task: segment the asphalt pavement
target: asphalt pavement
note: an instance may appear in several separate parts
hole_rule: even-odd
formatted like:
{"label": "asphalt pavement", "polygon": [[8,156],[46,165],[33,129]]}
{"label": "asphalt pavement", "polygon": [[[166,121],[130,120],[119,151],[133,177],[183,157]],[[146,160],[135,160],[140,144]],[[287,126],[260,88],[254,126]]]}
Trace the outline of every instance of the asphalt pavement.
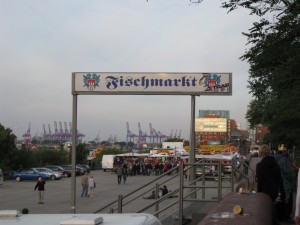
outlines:
{"label": "asphalt pavement", "polygon": [[[24,208],[28,208],[30,213],[71,213],[71,178],[63,178],[60,180],[50,181],[46,181],[45,189],[44,204],[38,204],[38,192],[34,191],[35,181],[24,181],[18,182],[14,180],[5,181],[3,185],[0,185],[0,209],[15,209],[20,211]],[[117,184],[117,175],[110,172],[104,172],[101,170],[91,172],[97,184],[94,193],[94,197],[90,198],[86,197],[81,198],[81,176],[76,176],[76,213],[92,213],[111,202],[118,199],[118,195],[124,195],[134,190],[138,187],[156,178],[156,176],[133,176],[128,177],[126,184]]]}

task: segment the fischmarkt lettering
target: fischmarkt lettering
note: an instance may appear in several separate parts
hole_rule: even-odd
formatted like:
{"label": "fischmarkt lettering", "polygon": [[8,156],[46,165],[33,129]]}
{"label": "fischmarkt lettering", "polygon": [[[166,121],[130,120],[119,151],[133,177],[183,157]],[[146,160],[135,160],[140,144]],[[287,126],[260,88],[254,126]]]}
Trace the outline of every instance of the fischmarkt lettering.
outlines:
{"label": "fischmarkt lettering", "polygon": [[202,94],[207,95],[232,95],[232,73],[126,73],[116,72],[118,73],[102,72],[80,72],[72,74],[73,80],[72,92],[78,94],[104,94],[111,95],[109,94],[123,95],[134,94],[153,95],[157,94],[168,95],[198,95]]}
{"label": "fischmarkt lettering", "polygon": [[128,87],[133,86],[138,87],[140,86],[144,88],[142,89],[146,89],[149,87],[180,87],[178,86],[185,87],[189,87],[191,86],[196,87],[197,85],[197,79],[194,77],[187,78],[189,77],[185,76],[184,76],[179,79],[158,79],[148,78],[145,76],[135,79],[131,77],[126,77],[126,78],[122,76],[118,77],[119,76],[107,76],[106,79],[106,87],[109,89],[113,90],[124,86]]}

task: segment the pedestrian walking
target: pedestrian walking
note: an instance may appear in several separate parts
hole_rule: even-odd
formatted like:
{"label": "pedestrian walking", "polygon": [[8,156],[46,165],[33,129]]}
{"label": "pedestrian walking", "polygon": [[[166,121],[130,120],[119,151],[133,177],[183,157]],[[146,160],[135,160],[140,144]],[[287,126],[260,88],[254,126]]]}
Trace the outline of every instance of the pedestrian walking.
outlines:
{"label": "pedestrian walking", "polygon": [[118,184],[120,184],[122,180],[123,173],[122,169],[120,165],[118,165],[118,167],[116,171]]}
{"label": "pedestrian walking", "polygon": [[283,204],[281,212],[280,220],[286,222],[292,222],[292,218],[293,200],[293,184],[294,186],[293,179],[293,168],[288,156],[288,152],[287,149],[284,144],[280,144],[278,147],[278,153],[273,156],[275,159],[280,168],[284,189],[283,198],[284,196],[283,203]]}
{"label": "pedestrian walking", "polygon": [[125,164],[124,162],[122,172],[123,179],[123,183],[125,184],[127,179],[128,173],[127,171],[128,169],[126,162]]}
{"label": "pedestrian walking", "polygon": [[94,189],[96,186],[96,184],[93,176],[91,174],[90,177],[88,179],[88,195],[89,197],[93,197],[94,195]]}
{"label": "pedestrian walking", "polygon": [[38,204],[44,204],[44,197],[45,185],[46,183],[42,177],[40,177],[39,176],[38,181],[35,186],[34,191],[38,190]]}
{"label": "pedestrian walking", "polygon": [[257,188],[257,192],[261,192],[266,194],[271,198],[274,203],[274,208],[275,211],[273,216],[274,222],[275,225],[277,223],[277,219],[280,219],[280,212],[281,214],[280,206],[281,208],[280,201],[284,191],[281,175],[280,169],[275,160],[274,157],[270,156],[270,148],[266,145],[262,145],[259,153],[262,158],[262,159],[256,166],[256,174]]}
{"label": "pedestrian walking", "polygon": [[88,178],[89,180],[88,174],[86,171],[85,173],[82,177],[81,181],[82,189],[81,197],[88,197]]}

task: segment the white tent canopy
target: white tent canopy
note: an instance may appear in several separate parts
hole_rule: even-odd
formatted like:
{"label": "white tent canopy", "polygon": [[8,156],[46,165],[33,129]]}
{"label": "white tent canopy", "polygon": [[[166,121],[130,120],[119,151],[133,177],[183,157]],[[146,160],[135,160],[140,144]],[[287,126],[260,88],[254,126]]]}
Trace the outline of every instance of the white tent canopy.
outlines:
{"label": "white tent canopy", "polygon": [[146,157],[150,155],[148,153],[144,153],[140,154],[140,153],[129,152],[129,153],[118,154],[115,156],[119,156],[134,157]]}

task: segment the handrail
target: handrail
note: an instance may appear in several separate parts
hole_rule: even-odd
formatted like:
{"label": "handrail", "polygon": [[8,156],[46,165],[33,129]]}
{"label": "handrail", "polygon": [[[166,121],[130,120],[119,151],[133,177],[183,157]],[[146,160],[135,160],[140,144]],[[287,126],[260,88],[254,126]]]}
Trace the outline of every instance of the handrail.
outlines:
{"label": "handrail", "polygon": [[[178,169],[180,167],[178,166],[177,166],[173,168],[167,172],[159,176],[153,180],[152,180],[138,188],[131,192],[123,196],[123,199],[135,193],[140,190],[141,190],[149,185],[162,178],[163,177],[168,175],[168,173],[170,173]],[[93,213],[98,213],[105,209],[106,208],[107,208],[118,202],[118,200],[115,200],[96,211]],[[150,191],[152,191],[150,190],[154,188],[152,188],[150,189],[144,193],[144,194]],[[177,174],[174,176],[178,176]],[[162,184],[165,183],[164,181]],[[137,197],[138,198],[133,198],[135,199],[139,198]]]}
{"label": "handrail", "polygon": [[[179,192],[179,189],[175,189],[177,190],[171,192],[166,195],[161,197],[161,198],[155,200],[155,201],[143,208],[136,212],[139,213],[140,213],[150,208],[156,204],[162,202],[168,198]],[[175,202],[176,203],[179,201]]]}
{"label": "handrail", "polygon": [[[206,162],[205,159],[201,162],[191,163],[185,163],[181,162],[180,165],[175,167],[160,175],[148,182],[123,196],[119,195],[118,199],[111,202],[93,213],[98,213],[106,209],[109,209],[111,214],[118,210],[118,213],[122,213],[123,207],[131,203],[147,193],[154,189],[156,198],[155,200],[143,208],[138,210],[137,213],[143,212],[155,206],[154,213],[150,212],[154,215],[157,216],[164,211],[177,204],[179,205],[179,222],[183,215],[180,216],[183,212],[183,202],[197,202],[201,201],[206,202],[219,202],[222,198],[223,195],[222,190],[224,188],[233,188],[235,180],[233,175],[235,171],[243,177],[248,180],[248,187],[249,185],[249,177],[247,178],[239,169],[235,167],[235,162],[236,158],[233,158],[231,164],[232,162],[231,181],[231,186],[222,185],[224,178],[221,171],[222,166],[221,163],[222,160],[216,159],[215,162]],[[187,182],[185,173],[189,171],[191,168],[202,165],[203,171],[205,166],[216,165],[218,166],[218,176],[216,177],[217,185],[209,185],[213,183],[206,184],[206,180],[207,176],[203,172],[203,176],[191,181]],[[164,184],[174,179],[178,178],[179,175],[180,180],[179,187],[174,190],[166,195],[158,199],[158,194],[159,186]],[[213,199],[206,199],[205,189],[211,189],[213,188],[218,188],[217,198]],[[168,198],[173,195],[177,194],[179,192],[179,199],[177,200],[173,199],[171,203],[167,205],[163,205],[163,208],[159,208],[159,204],[163,202]],[[202,199],[200,194],[198,200],[196,194],[202,190]],[[183,193],[183,189],[190,189],[189,193]],[[200,182],[196,186],[196,182],[202,180],[202,185]],[[155,187],[152,185],[159,180],[159,183],[156,183]],[[166,178],[171,172],[172,176]],[[253,172],[252,168],[248,167],[252,172]],[[174,174],[174,171],[180,172]],[[164,176],[166,179],[161,180]],[[242,160],[243,164],[247,165]],[[143,189],[142,193],[137,191],[141,191]],[[130,196],[130,198],[123,201]],[[164,217],[168,214],[161,216]]]}

